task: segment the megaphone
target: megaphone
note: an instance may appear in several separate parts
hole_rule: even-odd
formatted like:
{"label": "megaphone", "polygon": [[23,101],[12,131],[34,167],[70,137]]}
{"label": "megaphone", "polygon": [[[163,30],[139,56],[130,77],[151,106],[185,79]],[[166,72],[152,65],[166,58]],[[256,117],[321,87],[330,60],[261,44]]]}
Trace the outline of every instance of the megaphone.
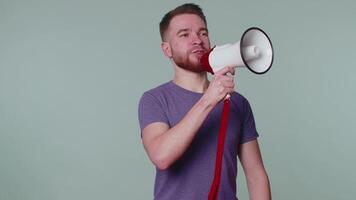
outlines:
{"label": "megaphone", "polygon": [[274,53],[273,48],[271,41],[268,36],[264,31],[259,28],[255,27],[251,27],[244,32],[240,40],[233,44],[227,44],[220,46],[216,46],[206,53],[201,57],[200,62],[204,69],[209,72],[213,74],[223,68],[228,66],[231,67],[246,67],[252,72],[256,74],[263,74],[267,72],[271,67],[273,62]]}
{"label": "megaphone", "polygon": [[[259,28],[255,27],[251,27],[244,32],[240,40],[234,44],[227,44],[220,46],[216,46],[206,53],[200,58],[200,62],[205,71],[211,72],[213,74],[221,69],[225,67],[246,67],[255,74],[264,74],[271,68],[273,61],[273,49],[271,41],[265,32]],[[208,200],[216,200],[220,182],[222,161],[222,157],[224,149],[224,144],[228,123],[228,119],[230,104],[230,96],[228,93],[224,101],[223,114],[221,120],[221,126],[219,130],[218,144],[216,157],[214,177],[209,193]]]}

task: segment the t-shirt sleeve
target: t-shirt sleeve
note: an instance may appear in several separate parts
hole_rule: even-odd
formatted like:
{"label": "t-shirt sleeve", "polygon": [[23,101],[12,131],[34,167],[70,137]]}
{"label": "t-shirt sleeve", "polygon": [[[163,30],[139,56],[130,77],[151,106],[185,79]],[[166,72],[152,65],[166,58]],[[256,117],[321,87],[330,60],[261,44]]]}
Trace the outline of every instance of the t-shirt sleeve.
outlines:
{"label": "t-shirt sleeve", "polygon": [[242,144],[253,140],[256,139],[259,135],[256,129],[255,122],[252,110],[249,103],[247,99],[244,99],[243,103],[244,117],[242,125],[242,132],[240,140],[240,144]]}
{"label": "t-shirt sleeve", "polygon": [[164,108],[162,104],[156,97],[151,94],[147,92],[145,92],[142,96],[139,102],[138,115],[141,132],[141,137],[142,135],[142,130],[148,125],[154,122],[162,122],[168,124],[168,120],[166,115],[164,111]]}

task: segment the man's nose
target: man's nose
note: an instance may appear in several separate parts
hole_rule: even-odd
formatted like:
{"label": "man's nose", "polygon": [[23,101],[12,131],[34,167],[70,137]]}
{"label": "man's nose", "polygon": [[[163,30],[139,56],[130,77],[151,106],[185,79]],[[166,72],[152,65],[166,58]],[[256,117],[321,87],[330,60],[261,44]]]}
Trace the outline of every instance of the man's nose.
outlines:
{"label": "man's nose", "polygon": [[202,39],[200,38],[199,34],[195,33],[193,34],[192,35],[192,43],[195,44],[201,44],[202,43]]}

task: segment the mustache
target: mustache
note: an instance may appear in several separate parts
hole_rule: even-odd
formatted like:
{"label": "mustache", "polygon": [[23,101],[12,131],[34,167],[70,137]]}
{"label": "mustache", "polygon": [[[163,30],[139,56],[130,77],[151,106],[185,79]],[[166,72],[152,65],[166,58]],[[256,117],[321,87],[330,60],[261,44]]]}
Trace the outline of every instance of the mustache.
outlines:
{"label": "mustache", "polygon": [[208,49],[202,46],[197,46],[190,49],[191,54],[192,53],[198,53],[199,52],[204,53],[208,51]]}

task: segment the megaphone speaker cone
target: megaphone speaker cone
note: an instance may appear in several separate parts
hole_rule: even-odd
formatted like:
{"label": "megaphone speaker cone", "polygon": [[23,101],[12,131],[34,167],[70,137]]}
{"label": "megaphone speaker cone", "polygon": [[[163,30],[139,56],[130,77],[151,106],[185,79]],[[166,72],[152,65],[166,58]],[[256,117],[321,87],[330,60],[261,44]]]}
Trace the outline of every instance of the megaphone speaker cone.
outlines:
{"label": "megaphone speaker cone", "polygon": [[[272,44],[270,39],[266,33],[262,29],[255,27],[251,27],[245,31],[241,38],[240,46],[241,52],[240,50],[242,60],[248,69],[254,73],[259,74],[263,74],[267,72],[271,67],[273,63],[274,53]],[[258,50],[258,55],[251,59],[251,50],[243,50],[253,47]]]}

